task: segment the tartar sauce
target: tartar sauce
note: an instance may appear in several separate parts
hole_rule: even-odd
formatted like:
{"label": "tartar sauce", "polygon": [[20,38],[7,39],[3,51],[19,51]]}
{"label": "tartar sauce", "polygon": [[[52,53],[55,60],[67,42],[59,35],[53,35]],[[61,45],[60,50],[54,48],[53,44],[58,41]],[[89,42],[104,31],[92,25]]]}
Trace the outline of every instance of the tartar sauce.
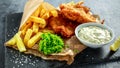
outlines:
{"label": "tartar sauce", "polygon": [[111,36],[110,32],[108,30],[95,26],[87,26],[89,27],[85,27],[81,29],[80,29],[78,33],[79,33],[78,36],[82,39],[92,43],[99,44],[103,44],[111,40],[112,37]]}

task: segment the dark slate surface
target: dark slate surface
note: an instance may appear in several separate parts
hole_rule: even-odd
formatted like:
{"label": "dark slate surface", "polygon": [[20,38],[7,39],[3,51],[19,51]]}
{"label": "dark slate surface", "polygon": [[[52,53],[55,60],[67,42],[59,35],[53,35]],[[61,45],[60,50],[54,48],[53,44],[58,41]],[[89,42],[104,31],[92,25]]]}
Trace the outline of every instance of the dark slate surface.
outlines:
{"label": "dark slate surface", "polygon": [[[67,64],[63,62],[53,61],[46,61],[43,59],[30,55],[26,55],[22,53],[20,53],[20,52],[9,48],[5,48],[5,67],[7,68],[16,67],[14,68],[18,67],[19,68],[19,67],[26,68],[30,67],[34,68],[38,67],[51,68],[64,67],[64,68],[66,67],[73,68],[74,66],[79,67],[87,65],[91,65],[91,64],[93,65],[102,63],[103,64],[107,63],[108,62],[114,62],[118,60],[120,60],[120,57],[119,56],[115,56],[115,53],[110,51],[109,49],[109,45],[107,45],[101,48],[95,49],[88,48],[86,49],[75,57],[75,61],[72,63],[74,64],[68,65]],[[16,33],[19,26],[22,14],[23,13],[13,13],[15,14],[11,14],[6,17],[5,28],[6,26],[5,33],[5,41],[8,40]],[[8,23],[13,22],[10,24]],[[119,50],[118,51],[119,53]]]}
{"label": "dark slate surface", "polygon": [[[68,66],[62,63],[57,62],[58,61],[54,61],[53,65],[52,63],[51,65],[51,61],[48,61],[42,60],[40,57],[38,61],[38,59],[37,57],[29,56],[31,55],[26,55],[22,54],[17,51],[5,47],[5,50],[4,47],[3,45],[4,41],[5,33],[7,34],[7,32],[5,32],[4,33],[5,27],[4,28],[5,22],[5,16],[8,14],[14,13],[18,13],[23,11],[23,7],[25,3],[28,0],[19,0],[21,1],[15,0],[0,0],[0,30],[1,30],[0,35],[0,46],[1,44],[0,48],[1,52],[0,50],[0,60],[1,60],[0,64],[0,68],[3,68],[5,65],[5,68],[40,68],[38,67],[43,68],[47,68],[45,67],[50,68],[61,67],[61,66],[65,68],[65,67],[69,68],[72,67],[70,68],[74,68],[78,67],[76,68],[82,67],[87,68],[85,67],[90,68],[119,68],[120,61],[119,63],[120,58],[117,58],[117,56],[120,56],[120,48],[117,52],[113,53],[111,52],[109,53],[109,48],[108,50],[106,49],[103,54],[104,54],[103,58],[105,56],[110,54],[110,59],[113,59],[114,60],[108,61],[110,60],[106,60],[106,62],[102,63],[101,61],[99,64],[93,63],[95,64],[80,65],[78,61],[78,65],[77,62],[74,63],[70,66]],[[120,20],[119,22],[120,16],[120,8],[119,6],[120,0],[113,0],[115,1],[111,0],[85,0],[85,5],[89,6],[93,12],[94,13],[99,14],[102,19],[105,19],[105,24],[106,24],[112,28],[113,29],[114,29],[116,36],[117,38],[120,34],[120,30],[119,32],[120,26],[119,28],[120,24]],[[55,6],[59,6],[57,5],[64,2],[68,2],[72,0],[53,0],[55,1],[48,0],[44,0],[47,1]],[[11,32],[11,34],[6,36],[9,37],[15,32],[17,28],[13,28],[15,29],[8,32]],[[9,26],[9,24],[8,23],[9,28],[12,28],[17,26],[19,25],[14,25],[13,27]],[[14,17],[19,21],[19,16],[18,17]],[[38,63],[39,61],[40,59],[43,62]],[[12,23],[13,22],[9,22],[11,26]],[[14,18],[13,20],[10,20],[14,22]],[[106,45],[105,49],[107,47]],[[88,51],[90,50],[88,49],[87,49]],[[83,57],[87,58],[84,56],[83,56]],[[79,58],[80,57],[76,58],[79,59]],[[58,65],[57,65],[58,63],[60,64]],[[76,1],[78,0],[73,0]],[[5,51],[5,53],[3,52]],[[5,58],[4,57],[5,54]],[[112,58],[116,58],[114,59]],[[111,53],[113,54],[111,54],[110,53]],[[11,57],[12,56],[14,57]]]}

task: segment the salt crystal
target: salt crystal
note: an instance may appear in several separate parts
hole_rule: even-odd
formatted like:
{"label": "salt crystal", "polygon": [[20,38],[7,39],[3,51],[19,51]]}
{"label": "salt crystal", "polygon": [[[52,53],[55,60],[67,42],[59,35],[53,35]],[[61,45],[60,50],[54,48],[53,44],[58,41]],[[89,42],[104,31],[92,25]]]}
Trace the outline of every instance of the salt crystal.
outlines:
{"label": "salt crystal", "polygon": [[21,64],[21,60],[19,63]]}
{"label": "salt crystal", "polygon": [[21,67],[19,65],[16,67]]}
{"label": "salt crystal", "polygon": [[13,68],[15,68],[14,65]]}
{"label": "salt crystal", "polygon": [[21,64],[22,66],[24,65],[22,64]]}
{"label": "salt crystal", "polygon": [[18,61],[15,61],[15,63],[18,63]]}
{"label": "salt crystal", "polygon": [[93,56],[92,59],[93,60],[94,60]]}
{"label": "salt crystal", "polygon": [[88,55],[85,56],[88,57]]}

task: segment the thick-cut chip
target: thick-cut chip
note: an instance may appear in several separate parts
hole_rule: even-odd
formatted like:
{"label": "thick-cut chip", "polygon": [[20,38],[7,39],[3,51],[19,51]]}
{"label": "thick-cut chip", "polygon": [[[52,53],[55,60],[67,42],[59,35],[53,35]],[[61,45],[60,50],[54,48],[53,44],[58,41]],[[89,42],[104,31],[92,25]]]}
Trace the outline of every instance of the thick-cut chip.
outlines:
{"label": "thick-cut chip", "polygon": [[40,28],[44,28],[46,26],[46,22],[45,19],[33,16],[29,17],[32,19],[30,20],[36,23],[39,23],[40,27]]}
{"label": "thick-cut chip", "polygon": [[38,33],[39,27],[38,23],[33,23],[33,31],[34,33]]}
{"label": "thick-cut chip", "polygon": [[20,31],[22,31],[22,35],[26,35],[25,34],[28,28],[32,27],[32,22],[30,22],[27,24],[26,25],[23,30]]}
{"label": "thick-cut chip", "polygon": [[42,33],[40,32],[39,32],[28,41],[28,45],[26,45],[30,48],[32,48],[32,46],[34,46],[36,42],[40,40],[40,37]]}
{"label": "thick-cut chip", "polygon": [[32,15],[33,16],[34,16],[38,17],[40,13],[40,8],[38,7]]}
{"label": "thick-cut chip", "polygon": [[40,7],[41,9],[40,13],[40,17],[44,17],[42,16],[46,14],[47,13],[48,15],[47,11],[48,12],[52,13],[50,14],[56,17],[57,16],[57,12],[55,8],[56,7],[54,7],[50,4],[46,2],[43,2]]}
{"label": "thick-cut chip", "polygon": [[46,12],[45,14],[41,16],[41,18],[46,19],[48,19],[50,17],[49,12]]}
{"label": "thick-cut chip", "polygon": [[31,20],[32,21],[36,23],[45,24],[47,22],[43,19],[38,17],[32,16],[30,16]]}
{"label": "thick-cut chip", "polygon": [[28,29],[24,38],[24,42],[26,46],[27,44],[30,39],[32,35],[33,31],[32,29]]}
{"label": "thick-cut chip", "polygon": [[52,33],[56,33],[52,30],[48,29],[42,29],[42,32],[45,33],[49,32]]}
{"label": "thick-cut chip", "polygon": [[57,10],[51,10],[50,12],[51,16],[56,17],[58,16],[58,14]]}
{"label": "thick-cut chip", "polygon": [[19,51],[22,52],[26,51],[26,49],[21,37],[20,36],[21,32],[20,30],[17,34],[16,32],[15,38],[17,42],[17,46]]}
{"label": "thick-cut chip", "polygon": [[18,30],[23,30],[26,26],[27,25],[29,24],[27,23],[31,23],[30,17],[26,22],[26,23],[22,25],[22,27]]}
{"label": "thick-cut chip", "polygon": [[41,28],[45,28],[46,24],[39,24],[40,29]]}
{"label": "thick-cut chip", "polygon": [[16,40],[14,36],[13,38],[11,38],[8,42],[4,43],[9,46],[15,45],[16,44]]}
{"label": "thick-cut chip", "polygon": [[40,13],[40,17],[41,17],[45,14],[47,10],[46,11],[43,7]]}
{"label": "thick-cut chip", "polygon": [[43,7],[40,5],[39,8],[39,16],[40,18],[41,11]]}

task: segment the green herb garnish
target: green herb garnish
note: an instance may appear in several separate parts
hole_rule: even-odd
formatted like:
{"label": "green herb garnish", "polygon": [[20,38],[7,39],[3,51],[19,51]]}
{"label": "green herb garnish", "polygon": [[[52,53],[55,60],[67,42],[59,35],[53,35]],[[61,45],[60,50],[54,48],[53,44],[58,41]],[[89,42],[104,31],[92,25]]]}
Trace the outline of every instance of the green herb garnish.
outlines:
{"label": "green herb garnish", "polygon": [[78,53],[80,51],[77,49],[72,50],[76,53]]}

